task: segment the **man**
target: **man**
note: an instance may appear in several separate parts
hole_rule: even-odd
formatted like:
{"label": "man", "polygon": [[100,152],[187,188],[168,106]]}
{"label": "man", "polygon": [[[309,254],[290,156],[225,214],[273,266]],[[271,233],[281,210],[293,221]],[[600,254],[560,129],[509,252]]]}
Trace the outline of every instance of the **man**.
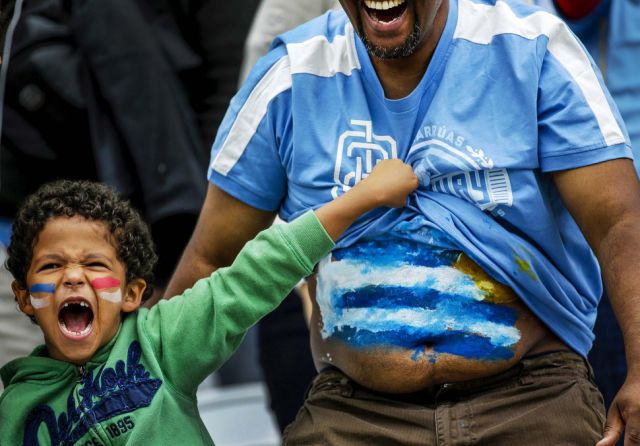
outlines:
{"label": "man", "polygon": [[389,2],[341,0],[344,12],[332,12],[281,37],[270,53],[261,60],[233,102],[213,147],[209,189],[199,222],[169,289],[173,294],[219,266],[230,263],[241,246],[257,231],[270,223],[277,209],[285,221],[346,191],[369,173],[377,160],[396,157],[412,163],[423,184],[405,211],[374,212],[358,221],[319,268],[311,326],[311,344],[318,375],[295,422],[284,432],[283,444],[528,444],[594,444],[602,438],[604,416],[601,397],[593,384],[584,358],[592,342],[591,330],[602,285],[594,251],[604,268],[603,275],[626,337],[629,377],[617,396],[620,413],[611,415],[602,445],[612,444],[625,426],[628,445],[640,442],[640,384],[637,378],[640,346],[631,341],[640,328],[636,294],[640,283],[633,266],[639,259],[640,196],[624,127],[584,50],[558,18],[517,2],[476,3],[470,0],[398,0]]}

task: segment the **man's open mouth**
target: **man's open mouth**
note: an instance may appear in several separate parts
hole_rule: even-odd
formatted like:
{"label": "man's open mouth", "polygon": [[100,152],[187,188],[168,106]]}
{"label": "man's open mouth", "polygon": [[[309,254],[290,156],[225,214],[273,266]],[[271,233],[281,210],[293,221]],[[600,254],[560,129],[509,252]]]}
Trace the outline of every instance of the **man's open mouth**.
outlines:
{"label": "man's open mouth", "polygon": [[69,337],[74,338],[81,338],[87,335],[91,332],[94,315],[90,305],[85,301],[81,299],[74,299],[64,303],[60,309],[58,314],[59,324],[64,334]]}
{"label": "man's open mouth", "polygon": [[369,16],[374,20],[379,22],[388,23],[392,22],[397,19],[403,14],[407,7],[407,0],[387,0],[383,1],[375,0],[363,0],[364,8]]}

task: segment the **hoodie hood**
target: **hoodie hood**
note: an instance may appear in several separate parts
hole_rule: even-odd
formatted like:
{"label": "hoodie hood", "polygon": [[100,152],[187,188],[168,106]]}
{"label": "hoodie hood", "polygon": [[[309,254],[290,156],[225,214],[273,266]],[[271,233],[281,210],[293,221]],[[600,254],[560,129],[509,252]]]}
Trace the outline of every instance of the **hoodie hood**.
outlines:
{"label": "hoodie hood", "polygon": [[[34,349],[30,356],[14,359],[0,369],[0,374],[5,390],[9,385],[24,382],[35,382],[40,381],[50,384],[55,381],[60,380],[67,379],[69,374],[73,375],[77,375],[77,366],[73,364],[53,359],[47,356],[47,350],[46,345],[40,345]],[[92,358],[86,364],[89,368],[104,362],[107,358],[122,328],[122,323],[119,329],[115,336],[104,346],[100,348]]]}
{"label": "hoodie hood", "polygon": [[0,369],[0,375],[5,389],[12,384],[29,381],[42,381],[48,383],[64,378],[70,373],[75,374],[75,367],[71,364],[52,359],[46,356],[46,345],[41,345],[34,350],[29,356],[15,359],[8,363]]}

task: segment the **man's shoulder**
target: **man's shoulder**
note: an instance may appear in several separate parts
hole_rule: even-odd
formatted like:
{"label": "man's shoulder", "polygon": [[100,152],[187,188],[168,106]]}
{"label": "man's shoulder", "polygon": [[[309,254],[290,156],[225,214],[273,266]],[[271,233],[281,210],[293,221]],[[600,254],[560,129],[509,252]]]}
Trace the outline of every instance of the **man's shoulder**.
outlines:
{"label": "man's shoulder", "polygon": [[338,73],[349,75],[353,70],[360,69],[361,65],[355,47],[355,31],[343,10],[332,10],[276,38],[273,43],[271,53],[275,63],[279,62],[288,66],[287,74],[281,73],[280,76],[289,76],[299,74],[310,74],[326,79],[334,76]]}
{"label": "man's shoulder", "polygon": [[497,36],[511,35],[530,40],[537,39],[541,37],[548,39],[554,38],[566,31],[567,27],[558,17],[532,2],[528,2],[520,0],[459,0],[458,21],[454,37],[471,41],[480,44],[491,44]]}

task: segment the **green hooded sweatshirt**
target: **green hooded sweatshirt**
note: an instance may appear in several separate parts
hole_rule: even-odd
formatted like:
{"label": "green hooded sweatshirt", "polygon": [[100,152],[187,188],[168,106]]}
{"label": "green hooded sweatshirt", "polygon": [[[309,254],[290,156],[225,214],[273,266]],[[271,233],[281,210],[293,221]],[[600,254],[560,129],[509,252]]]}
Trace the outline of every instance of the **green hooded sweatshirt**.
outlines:
{"label": "green hooded sweatshirt", "polygon": [[313,212],[308,212],[288,225],[276,225],[262,232],[241,251],[232,266],[218,270],[209,277],[199,281],[182,295],[159,303],[150,310],[144,308],[125,316],[116,336],[82,367],[46,357],[46,346],[38,347],[30,356],[13,360],[0,370],[5,389],[0,398],[0,446],[30,445],[213,445],[212,441],[198,413],[196,393],[199,384],[211,373],[225,362],[239,345],[246,331],[262,317],[276,307],[301,278],[310,274],[314,265],[335,246]]}

